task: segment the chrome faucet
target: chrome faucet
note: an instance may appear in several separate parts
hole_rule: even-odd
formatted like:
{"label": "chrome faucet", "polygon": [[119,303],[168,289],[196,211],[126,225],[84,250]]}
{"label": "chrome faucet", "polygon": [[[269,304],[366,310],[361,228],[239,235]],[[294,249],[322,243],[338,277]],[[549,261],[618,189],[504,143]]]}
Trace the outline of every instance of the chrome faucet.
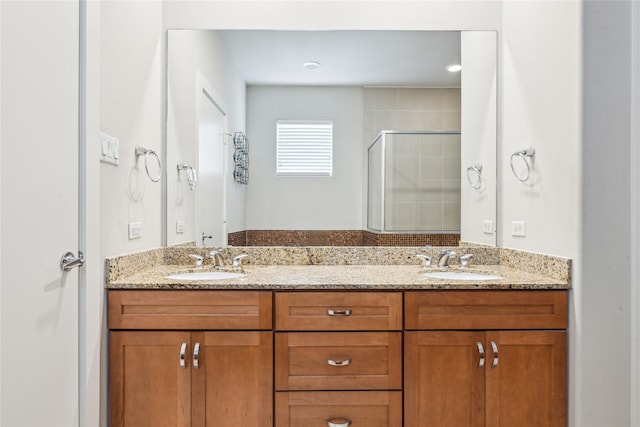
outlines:
{"label": "chrome faucet", "polygon": [[248,254],[244,253],[233,257],[232,262],[232,267],[235,269],[241,269],[242,267],[242,259],[248,256]]}
{"label": "chrome faucet", "polygon": [[216,269],[220,269],[224,267],[224,261],[221,254],[219,250],[212,250],[208,255],[213,261],[214,266]]}
{"label": "chrome faucet", "polygon": [[431,268],[431,257],[430,257],[427,255],[421,254],[417,254],[416,257],[422,260],[422,267],[426,269]]}
{"label": "chrome faucet", "polygon": [[446,250],[441,252],[438,261],[438,267],[444,268],[448,268],[449,266],[449,262],[451,258],[456,256],[455,252],[451,250]]}
{"label": "chrome faucet", "polygon": [[190,257],[195,259],[195,267],[197,268],[202,267],[204,259],[203,256],[202,256],[195,254],[189,254]]}
{"label": "chrome faucet", "polygon": [[459,258],[461,267],[466,268],[464,267],[468,267],[470,258],[474,257],[473,256],[473,254],[464,254],[466,255],[461,255]]}

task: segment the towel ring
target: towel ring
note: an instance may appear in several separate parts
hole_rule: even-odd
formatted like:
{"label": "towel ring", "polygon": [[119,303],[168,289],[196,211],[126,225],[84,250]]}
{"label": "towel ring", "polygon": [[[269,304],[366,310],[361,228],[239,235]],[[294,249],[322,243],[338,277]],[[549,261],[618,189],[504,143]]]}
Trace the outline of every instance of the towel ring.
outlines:
{"label": "towel ring", "polygon": [[[513,174],[516,179],[522,182],[526,182],[529,178],[531,173],[531,168],[530,159],[532,159],[535,154],[535,148],[531,147],[524,150],[517,151],[512,154],[510,158],[510,163],[511,169]],[[514,166],[514,160],[520,158],[524,163],[526,167],[526,175],[522,176],[517,173]]]}
{"label": "towel ring", "polygon": [[[481,187],[482,183],[482,165],[478,164],[477,165],[469,166],[467,169],[467,178],[470,185],[473,189],[479,191]],[[475,180],[471,179],[474,175],[476,176]]]}
{"label": "towel ring", "polygon": [[[151,149],[143,147],[136,147],[135,149],[136,161],[139,156],[144,156],[145,169],[147,174],[152,182],[159,182],[161,178],[162,174],[162,165],[159,157],[156,152]],[[149,172],[148,161],[149,155],[154,156],[158,164],[159,171],[158,176],[154,178]]]}
{"label": "towel ring", "polygon": [[191,166],[183,163],[179,163],[177,166],[178,176],[180,173],[180,171],[185,170],[187,174],[187,179],[189,187],[191,191],[195,191],[196,190],[197,182],[197,175],[195,169]]}

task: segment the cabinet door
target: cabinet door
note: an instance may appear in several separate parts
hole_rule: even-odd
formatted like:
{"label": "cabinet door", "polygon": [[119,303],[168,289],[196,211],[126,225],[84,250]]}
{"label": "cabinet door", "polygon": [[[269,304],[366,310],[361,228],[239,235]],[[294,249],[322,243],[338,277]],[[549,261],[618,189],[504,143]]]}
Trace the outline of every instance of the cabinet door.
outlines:
{"label": "cabinet door", "polygon": [[[260,427],[272,427],[273,417],[273,332],[202,332],[192,334],[193,349],[192,366],[192,407],[193,427],[213,426]],[[196,346],[198,347],[196,360]]]}
{"label": "cabinet door", "polygon": [[[165,426],[169,427],[190,425],[191,371],[187,362],[189,350],[190,332],[110,332],[110,423],[111,427],[132,426]],[[181,360],[181,349],[185,351]]]}
{"label": "cabinet door", "polygon": [[[566,331],[498,331],[486,333],[487,351],[486,382],[486,427],[504,426],[553,427],[566,425]],[[498,357],[493,353],[497,350]]]}
{"label": "cabinet door", "polygon": [[485,371],[483,366],[485,361],[483,356],[485,336],[484,332],[405,332],[405,369],[404,373],[405,427],[423,427],[432,426],[437,427],[484,426],[484,403]]}

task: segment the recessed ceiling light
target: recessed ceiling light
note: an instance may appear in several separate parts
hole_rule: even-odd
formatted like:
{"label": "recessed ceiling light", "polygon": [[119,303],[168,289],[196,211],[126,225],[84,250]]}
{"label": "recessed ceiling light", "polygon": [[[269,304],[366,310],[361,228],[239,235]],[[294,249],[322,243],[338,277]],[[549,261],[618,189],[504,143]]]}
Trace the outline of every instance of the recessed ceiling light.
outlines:
{"label": "recessed ceiling light", "polygon": [[308,61],[303,64],[304,69],[313,70],[317,69],[321,67],[321,65],[319,62],[315,61]]}
{"label": "recessed ceiling light", "polygon": [[450,72],[458,72],[462,70],[462,66],[459,64],[449,64],[451,65],[447,65],[446,69]]}

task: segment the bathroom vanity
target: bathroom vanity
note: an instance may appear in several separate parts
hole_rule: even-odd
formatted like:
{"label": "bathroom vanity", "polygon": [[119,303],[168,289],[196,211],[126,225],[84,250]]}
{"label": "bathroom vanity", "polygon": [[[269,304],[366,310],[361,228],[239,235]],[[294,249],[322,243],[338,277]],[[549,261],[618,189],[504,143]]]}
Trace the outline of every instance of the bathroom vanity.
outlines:
{"label": "bathroom vanity", "polygon": [[566,342],[568,281],[531,274],[501,265],[478,266],[476,271],[497,274],[502,279],[487,281],[461,281],[424,278],[418,265],[282,265],[248,266],[243,278],[193,282],[166,279],[172,272],[185,270],[186,265],[159,265],[145,271],[109,281],[110,377],[110,414],[112,426],[135,425],[199,426],[222,425],[297,427],[320,426],[415,427],[524,425],[529,426],[566,426]]}

